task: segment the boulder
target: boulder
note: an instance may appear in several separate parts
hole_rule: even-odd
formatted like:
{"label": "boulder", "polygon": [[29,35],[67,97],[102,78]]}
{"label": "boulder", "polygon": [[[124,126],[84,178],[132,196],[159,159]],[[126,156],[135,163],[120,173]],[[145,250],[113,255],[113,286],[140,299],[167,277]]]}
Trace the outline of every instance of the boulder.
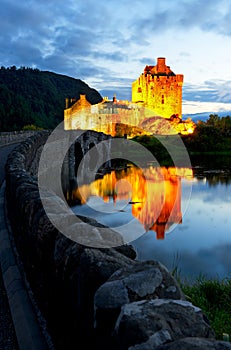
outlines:
{"label": "boulder", "polygon": [[[188,338],[183,338],[167,344],[158,346],[155,350],[230,350],[231,348],[231,344],[230,342],[218,341],[211,339],[202,338],[194,337],[186,337]],[[139,346],[132,347],[128,350],[142,350],[151,349],[141,345]]]}
{"label": "boulder", "polygon": [[128,264],[122,268],[119,269],[103,284],[99,288],[96,292],[94,297],[95,319],[95,327],[98,331],[106,329],[110,335],[114,328],[116,320],[120,312],[122,306],[129,303],[145,299],[147,300],[159,298],[176,299],[186,299],[177,282],[167,269],[167,268],[157,261],[146,261],[142,262],[138,261],[134,261],[134,264]]}
{"label": "boulder", "polygon": [[57,235],[54,252],[54,267],[59,285],[65,285],[65,300],[69,314],[73,313],[73,319],[77,319],[78,328],[83,333],[86,329],[89,335],[94,330],[94,295],[96,291],[102,284],[106,282],[111,275],[117,270],[125,266],[130,266],[136,262],[128,258],[128,257],[112,248],[103,249],[89,248],[78,244],[61,235]]}
{"label": "boulder", "polygon": [[[132,350],[157,349],[160,345],[178,340],[179,339],[187,337],[195,337],[210,338],[215,340],[215,336],[214,332],[210,326],[209,321],[200,309],[189,302],[184,300],[153,299],[151,300],[144,300],[124,305],[117,320],[114,332],[114,335],[119,345],[119,349],[124,350]],[[181,348],[172,348],[178,350]]]}

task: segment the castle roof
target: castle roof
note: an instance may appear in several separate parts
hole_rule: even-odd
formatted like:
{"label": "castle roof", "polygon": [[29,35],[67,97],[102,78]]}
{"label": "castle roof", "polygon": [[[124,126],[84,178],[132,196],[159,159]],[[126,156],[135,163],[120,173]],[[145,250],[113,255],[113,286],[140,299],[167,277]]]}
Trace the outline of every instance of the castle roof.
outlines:
{"label": "castle roof", "polygon": [[146,67],[144,69],[144,73],[145,75],[150,74],[154,76],[175,76],[175,74],[170,68],[170,66],[166,66],[165,62],[165,58],[161,58],[163,57],[157,59],[157,63],[155,66],[151,65],[146,65]]}

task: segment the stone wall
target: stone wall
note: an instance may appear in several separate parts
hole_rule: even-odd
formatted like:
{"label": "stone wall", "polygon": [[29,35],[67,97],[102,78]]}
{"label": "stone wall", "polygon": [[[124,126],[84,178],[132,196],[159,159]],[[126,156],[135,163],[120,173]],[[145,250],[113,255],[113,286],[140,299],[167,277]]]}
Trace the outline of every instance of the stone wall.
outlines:
{"label": "stone wall", "polygon": [[157,58],[157,65],[153,66],[145,66],[143,73],[139,77],[139,78],[132,83],[132,101],[140,104],[155,111],[156,115],[158,115],[165,118],[169,118],[173,115],[177,114],[182,119],[182,96],[183,74],[174,74],[168,65],[167,67],[165,63],[165,58]]}
{"label": "stone wall", "polygon": [[9,144],[23,141],[29,137],[30,137],[38,133],[38,131],[34,131],[30,130],[32,131],[22,131],[4,132],[0,132],[0,147]]}
{"label": "stone wall", "polygon": [[[6,167],[6,194],[10,221],[13,228],[15,241],[36,300],[47,323],[48,330],[57,349],[66,349],[79,348],[82,341],[84,350],[90,346],[102,349],[136,350],[197,349],[231,349],[230,343],[216,341],[208,320],[202,311],[187,301],[177,282],[165,267],[156,261],[147,261],[141,262],[136,260],[136,255],[132,247],[128,245],[121,245],[116,248],[93,248],[78,244],[67,238],[56,229],[47,218],[40,199],[36,175],[36,155],[46,141],[49,133],[41,132],[25,141],[10,154]],[[47,192],[47,196],[51,204],[50,210],[59,208],[63,210],[63,205],[61,200],[51,193]],[[81,228],[86,221],[91,224],[100,233],[101,226],[93,220],[82,218]],[[74,229],[77,233],[80,229],[80,225],[76,224]],[[33,170],[31,174],[31,164],[33,164]],[[64,217],[67,223],[69,218]]]}

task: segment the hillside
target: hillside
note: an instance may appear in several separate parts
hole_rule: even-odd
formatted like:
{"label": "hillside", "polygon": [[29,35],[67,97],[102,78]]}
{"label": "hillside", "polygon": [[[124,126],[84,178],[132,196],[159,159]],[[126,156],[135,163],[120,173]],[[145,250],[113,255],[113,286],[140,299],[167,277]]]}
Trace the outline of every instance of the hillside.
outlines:
{"label": "hillside", "polygon": [[66,97],[78,99],[80,94],[86,94],[88,100],[91,104],[100,102],[102,98],[100,94],[81,80],[47,71],[41,71],[37,69],[27,68],[23,67],[18,69],[14,66],[9,68],[1,67],[0,72],[0,131],[5,131],[20,130],[26,125],[32,124],[45,129],[53,129],[62,121],[64,116],[65,100]]}

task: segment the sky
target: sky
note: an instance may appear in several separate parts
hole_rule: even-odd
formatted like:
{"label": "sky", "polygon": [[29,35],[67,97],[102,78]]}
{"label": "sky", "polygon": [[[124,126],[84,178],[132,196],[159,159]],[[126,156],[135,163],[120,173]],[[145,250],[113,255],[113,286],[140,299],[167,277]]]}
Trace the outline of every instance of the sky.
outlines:
{"label": "sky", "polygon": [[228,115],[231,110],[231,0],[223,0],[118,0],[0,0],[0,65],[5,67],[16,66],[31,67],[66,75],[82,80],[90,86],[111,99],[116,93],[117,99],[131,100],[131,83],[138,78],[146,65],[155,65],[158,57],[166,57],[166,63],[174,73],[184,75],[182,112],[185,119],[192,114],[214,113]]}

